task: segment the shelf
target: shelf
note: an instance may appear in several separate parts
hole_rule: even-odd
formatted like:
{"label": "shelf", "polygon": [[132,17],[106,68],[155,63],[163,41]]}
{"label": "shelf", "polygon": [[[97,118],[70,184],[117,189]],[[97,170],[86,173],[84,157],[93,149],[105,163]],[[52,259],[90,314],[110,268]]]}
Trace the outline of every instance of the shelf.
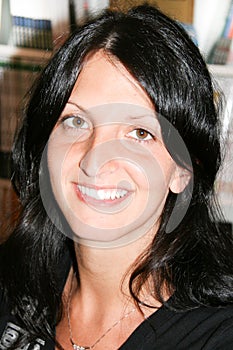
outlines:
{"label": "shelf", "polygon": [[209,64],[208,67],[211,74],[218,77],[218,76],[223,77],[233,78],[233,65],[219,65]]}
{"label": "shelf", "polygon": [[44,61],[42,60],[48,60],[52,55],[52,51],[41,50],[37,49],[24,48],[6,45],[0,45],[0,57],[5,58],[18,58],[21,60],[28,59]]}

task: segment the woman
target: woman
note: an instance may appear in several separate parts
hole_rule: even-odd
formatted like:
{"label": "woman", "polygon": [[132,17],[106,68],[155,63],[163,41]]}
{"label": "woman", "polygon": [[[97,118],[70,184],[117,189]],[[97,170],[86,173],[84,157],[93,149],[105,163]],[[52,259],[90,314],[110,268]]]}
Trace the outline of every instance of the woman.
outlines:
{"label": "woman", "polygon": [[0,348],[59,349],[231,349],[233,342],[233,246],[230,232],[222,231],[218,224],[218,208],[214,198],[214,183],[221,161],[219,138],[218,110],[214,102],[212,83],[206,66],[197,48],[179,25],[154,8],[145,5],[132,9],[127,13],[107,12],[76,31],[54,56],[40,76],[30,95],[23,122],[16,139],[13,154],[13,182],[22,203],[22,212],[12,235],[1,247],[0,256],[1,261],[0,270],[2,295],[0,326],[1,341]]}

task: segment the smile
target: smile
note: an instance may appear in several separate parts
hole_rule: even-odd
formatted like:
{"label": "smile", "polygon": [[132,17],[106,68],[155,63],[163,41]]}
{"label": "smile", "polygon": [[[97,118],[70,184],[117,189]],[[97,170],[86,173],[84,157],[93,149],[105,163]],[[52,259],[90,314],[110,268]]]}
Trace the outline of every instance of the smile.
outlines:
{"label": "smile", "polygon": [[96,200],[104,201],[108,200],[112,200],[120,199],[124,197],[128,194],[128,191],[123,189],[96,189],[94,188],[81,185],[79,185],[77,186],[82,195],[90,197]]}

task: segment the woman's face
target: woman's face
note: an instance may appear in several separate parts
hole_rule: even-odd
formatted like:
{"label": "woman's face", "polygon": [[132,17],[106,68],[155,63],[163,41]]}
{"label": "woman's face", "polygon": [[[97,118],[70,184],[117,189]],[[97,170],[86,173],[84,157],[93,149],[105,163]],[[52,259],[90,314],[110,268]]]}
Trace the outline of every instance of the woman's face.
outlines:
{"label": "woman's face", "polygon": [[137,82],[118,61],[113,63],[103,52],[99,51],[86,60],[69,99],[51,135],[48,145],[48,164],[52,188],[55,198],[71,229],[75,239],[81,243],[92,246],[111,247],[130,243],[145,234],[150,233],[155,229],[164,206],[169,189],[177,193],[183,190],[185,181],[182,175],[182,169],[177,166],[168,153],[163,143],[159,124],[152,104],[147,95]]}

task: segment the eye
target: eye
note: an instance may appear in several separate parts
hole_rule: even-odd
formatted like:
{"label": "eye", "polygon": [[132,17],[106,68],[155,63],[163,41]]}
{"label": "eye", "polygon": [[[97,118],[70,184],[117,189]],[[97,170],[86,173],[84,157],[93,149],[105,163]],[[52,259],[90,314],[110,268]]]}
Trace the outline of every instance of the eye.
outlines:
{"label": "eye", "polygon": [[63,119],[63,125],[66,127],[71,128],[82,129],[86,129],[90,128],[90,127],[87,121],[81,117],[79,116],[68,116]]}
{"label": "eye", "polygon": [[130,137],[135,139],[139,141],[146,141],[153,140],[154,138],[154,136],[148,131],[144,129],[140,128],[139,128],[137,129],[136,129],[128,133],[128,137],[129,135]]}

